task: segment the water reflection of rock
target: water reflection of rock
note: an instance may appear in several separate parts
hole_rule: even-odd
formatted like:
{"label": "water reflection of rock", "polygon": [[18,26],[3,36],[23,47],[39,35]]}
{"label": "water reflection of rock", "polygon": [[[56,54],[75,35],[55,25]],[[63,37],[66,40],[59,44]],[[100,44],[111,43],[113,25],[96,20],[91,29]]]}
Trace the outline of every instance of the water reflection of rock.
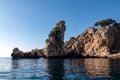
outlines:
{"label": "water reflection of rock", "polygon": [[[36,78],[38,79],[45,78],[45,80],[65,80],[63,79],[70,80],[86,80],[99,78],[101,80],[105,79],[106,80],[116,80],[120,79],[120,59],[114,59],[96,58],[85,58],[81,59],[35,59],[37,60],[31,59],[13,60],[12,59],[11,68],[12,76],[11,74],[12,79],[19,79],[23,78],[36,79]],[[43,63],[45,62],[46,64]],[[44,60],[46,61],[43,61]]]}
{"label": "water reflection of rock", "polygon": [[39,74],[40,75],[41,75],[40,71],[39,73],[41,65],[39,64],[39,60],[37,59],[30,59],[32,60],[28,59],[23,59],[21,60],[12,60],[11,65],[11,73],[12,71],[11,75],[12,79],[29,79],[40,78]]}
{"label": "water reflection of rock", "polygon": [[110,72],[109,65],[110,67],[109,60],[110,59],[85,59],[85,65],[87,72],[86,71],[86,76],[90,77],[88,78],[92,78],[105,77],[110,77],[109,70]]}
{"label": "water reflection of rock", "polygon": [[69,60],[65,60],[64,66],[65,65],[66,74],[77,74],[84,75],[85,71],[86,72],[84,63],[84,59],[67,59]]}
{"label": "water reflection of rock", "polygon": [[112,80],[119,80],[120,78],[120,59],[110,59],[110,67],[109,65],[110,69],[110,73]]}
{"label": "water reflection of rock", "polygon": [[19,67],[19,60],[12,60],[11,65],[11,71],[13,72],[15,72],[11,75],[12,79],[17,79],[17,70]]}
{"label": "water reflection of rock", "polygon": [[64,60],[62,59],[45,59],[45,61],[47,68],[47,72],[49,76],[49,78],[48,76],[49,80],[63,80],[64,74]]}
{"label": "water reflection of rock", "polygon": [[107,77],[106,78],[110,77],[110,69],[109,65],[110,67],[109,60],[110,59],[102,59],[98,58],[100,59],[96,58],[98,59],[92,58],[87,58],[85,59],[71,59],[65,60],[65,64],[64,62],[65,68],[65,76],[66,74],[65,78],[74,79],[85,79],[85,80],[90,78],[91,79],[99,78],[102,77],[102,78],[105,77],[103,78]]}
{"label": "water reflection of rock", "polygon": [[65,68],[65,74],[64,78],[68,80],[88,80],[88,79],[85,75],[86,71],[84,62],[86,62],[84,60],[86,59],[66,59],[64,63],[65,67],[64,70]]}
{"label": "water reflection of rock", "polygon": [[19,60],[12,60],[11,65],[12,63],[11,68],[11,69],[15,69],[19,68]]}
{"label": "water reflection of rock", "polygon": [[95,78],[104,79],[116,80],[120,79],[120,59],[113,59],[97,58],[88,58],[84,59],[73,59],[65,60],[65,64],[64,62],[65,68],[65,74],[70,74],[74,75],[75,78],[83,79],[81,78],[87,79],[87,77],[91,79],[97,79]]}

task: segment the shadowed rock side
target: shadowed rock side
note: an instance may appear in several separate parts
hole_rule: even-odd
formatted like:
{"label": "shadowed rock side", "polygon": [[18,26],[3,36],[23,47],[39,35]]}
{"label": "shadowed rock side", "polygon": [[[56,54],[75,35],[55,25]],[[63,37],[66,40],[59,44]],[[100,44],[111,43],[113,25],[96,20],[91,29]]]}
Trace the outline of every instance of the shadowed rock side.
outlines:
{"label": "shadowed rock side", "polygon": [[36,49],[29,52],[23,52],[18,50],[20,49],[17,48],[13,49],[12,57],[15,58],[37,58],[44,57],[48,58],[55,57],[65,57],[69,58],[74,57],[72,58],[89,57],[101,57],[116,58],[120,58],[120,23],[118,23],[114,20],[110,19],[106,19],[95,23],[94,26],[99,26],[98,28],[92,27],[89,28],[80,35],[79,35],[75,38],[76,37],[71,37],[69,41],[66,41],[64,44],[64,34],[66,30],[65,23],[65,21],[61,21],[57,23],[55,28],[50,32],[49,37],[46,41],[46,46],[45,48],[40,50]]}
{"label": "shadowed rock side", "polygon": [[11,53],[12,58],[23,58],[24,56],[24,52],[19,50],[18,48],[14,48],[13,51],[12,55]]}
{"label": "shadowed rock side", "polygon": [[44,57],[42,49],[41,50],[35,49],[30,50],[32,51],[26,52],[21,51],[17,48],[14,48],[13,51],[12,55],[11,53],[12,58],[18,59],[21,58],[37,58]]}
{"label": "shadowed rock side", "polygon": [[49,37],[46,41],[46,47],[44,49],[44,54],[47,58],[52,57],[57,57],[64,56],[65,55],[64,46],[64,34],[66,29],[65,24],[65,22],[63,21],[59,21],[61,22],[57,23],[55,28],[50,32]]}

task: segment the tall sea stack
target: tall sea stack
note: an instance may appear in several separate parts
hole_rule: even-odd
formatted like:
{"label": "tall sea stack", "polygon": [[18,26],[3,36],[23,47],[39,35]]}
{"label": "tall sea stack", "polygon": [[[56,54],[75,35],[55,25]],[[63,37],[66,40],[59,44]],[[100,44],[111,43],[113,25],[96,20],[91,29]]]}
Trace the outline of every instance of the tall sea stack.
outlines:
{"label": "tall sea stack", "polygon": [[47,58],[52,57],[59,57],[64,55],[65,54],[64,47],[64,34],[66,30],[65,21],[61,21],[57,23],[55,28],[50,32],[49,37],[46,41],[46,47],[44,49],[44,54]]}

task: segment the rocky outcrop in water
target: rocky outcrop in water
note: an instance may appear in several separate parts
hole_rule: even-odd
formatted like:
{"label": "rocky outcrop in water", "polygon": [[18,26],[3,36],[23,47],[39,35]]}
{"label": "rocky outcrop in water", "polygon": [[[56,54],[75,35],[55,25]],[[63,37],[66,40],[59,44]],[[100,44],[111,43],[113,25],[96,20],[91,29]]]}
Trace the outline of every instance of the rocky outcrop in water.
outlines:
{"label": "rocky outcrop in water", "polygon": [[44,49],[44,55],[47,57],[57,57],[65,55],[64,46],[64,34],[66,29],[65,25],[65,21],[59,21],[61,22],[57,23],[55,28],[50,32],[49,37],[46,41],[46,47]]}
{"label": "rocky outcrop in water", "polygon": [[24,52],[19,50],[18,48],[14,48],[13,51],[12,55],[11,53],[12,58],[23,58],[24,56]]}
{"label": "rocky outcrop in water", "polygon": [[32,51],[26,52],[21,51],[17,48],[14,48],[13,51],[12,55],[11,53],[12,58],[17,58],[15,59],[22,58],[37,58],[44,57],[43,50],[41,49],[42,50],[34,49],[30,50]]}
{"label": "rocky outcrop in water", "polygon": [[40,50],[36,49],[33,50],[29,52],[25,52],[21,51],[17,48],[14,48],[11,56],[14,58],[37,58],[44,57],[48,58],[55,57],[65,57],[69,58],[74,57],[72,58],[89,57],[101,57],[116,58],[120,58],[120,27],[120,23],[117,23],[115,20],[109,19],[105,20],[103,20],[95,23],[94,26],[99,26],[98,28],[92,27],[89,28],[80,35],[79,35],[75,38],[76,37],[71,37],[69,41],[66,41],[64,44],[64,34],[66,30],[65,23],[65,21],[61,21],[57,23],[55,28],[50,32],[49,37],[46,41],[46,46],[45,48]]}

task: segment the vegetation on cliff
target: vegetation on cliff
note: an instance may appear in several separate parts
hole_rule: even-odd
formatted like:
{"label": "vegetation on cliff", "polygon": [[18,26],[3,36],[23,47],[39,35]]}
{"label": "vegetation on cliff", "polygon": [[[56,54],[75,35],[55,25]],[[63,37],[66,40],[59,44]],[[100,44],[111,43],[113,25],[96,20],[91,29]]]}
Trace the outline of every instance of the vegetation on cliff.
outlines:
{"label": "vegetation on cliff", "polygon": [[116,22],[115,20],[111,19],[105,19],[107,20],[103,20],[95,23],[94,26],[102,26],[100,27],[108,26]]}
{"label": "vegetation on cliff", "polygon": [[54,29],[50,32],[49,37],[49,38],[53,36],[55,33],[55,35],[59,35],[60,33],[60,27],[58,27],[66,23],[64,22],[66,21],[61,21],[57,23],[55,28],[52,28]]}

